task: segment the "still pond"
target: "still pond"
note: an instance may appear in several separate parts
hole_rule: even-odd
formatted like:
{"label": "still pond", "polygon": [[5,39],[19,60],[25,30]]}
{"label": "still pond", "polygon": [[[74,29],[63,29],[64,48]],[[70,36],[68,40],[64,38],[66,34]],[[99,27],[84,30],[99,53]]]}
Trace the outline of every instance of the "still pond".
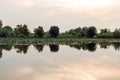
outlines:
{"label": "still pond", "polygon": [[85,44],[79,45],[81,44],[71,45],[58,45],[52,44],[54,45],[0,45],[0,80],[120,80],[120,43],[88,43],[90,44]]}

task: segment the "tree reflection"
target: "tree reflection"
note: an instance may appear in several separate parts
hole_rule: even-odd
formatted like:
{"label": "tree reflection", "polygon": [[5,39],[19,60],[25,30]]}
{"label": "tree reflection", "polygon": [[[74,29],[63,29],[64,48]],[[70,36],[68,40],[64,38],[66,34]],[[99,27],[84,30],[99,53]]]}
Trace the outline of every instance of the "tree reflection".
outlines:
{"label": "tree reflection", "polygon": [[86,46],[88,50],[89,51],[93,52],[96,51],[97,47],[96,43],[88,43],[90,44],[86,44],[88,45]]}
{"label": "tree reflection", "polygon": [[2,57],[3,52],[1,51],[5,50],[10,51],[12,49],[12,45],[0,45],[0,58],[2,58]]}
{"label": "tree reflection", "polygon": [[68,46],[73,47],[79,50],[81,49],[81,45],[77,44],[75,45],[70,45]]}
{"label": "tree reflection", "polygon": [[12,45],[0,45],[0,50],[5,50],[10,51],[12,49]]}
{"label": "tree reflection", "polygon": [[68,45],[71,47],[73,47],[79,50],[81,50],[82,47],[83,50],[87,50],[93,52],[97,49],[97,44],[95,43],[84,43],[80,44]]}
{"label": "tree reflection", "polygon": [[23,53],[26,54],[29,47],[29,45],[14,45],[14,48],[18,50],[15,52],[19,53]]}
{"label": "tree reflection", "polygon": [[40,52],[42,52],[43,51],[44,45],[34,45],[35,48]]}
{"label": "tree reflection", "polygon": [[1,49],[0,52],[0,58],[2,58],[2,54],[3,54]]}
{"label": "tree reflection", "polygon": [[51,44],[49,46],[51,52],[58,52],[59,50],[59,45]]}
{"label": "tree reflection", "polygon": [[[91,52],[92,52],[96,51],[97,47],[97,45],[100,44],[98,45],[100,45],[100,49],[101,48],[107,49],[110,45],[110,48],[112,45],[115,50],[120,50],[120,43],[118,42],[109,42],[111,43],[106,42],[102,42],[100,43],[99,43],[97,44],[97,43],[82,43],[69,45],[69,46],[78,50],[82,50],[80,49],[85,50],[87,50]],[[25,53],[23,54],[27,53],[28,49],[30,45],[14,45],[14,49],[18,49],[15,51],[18,53]],[[3,53],[3,49],[4,50],[10,51],[11,50],[13,45],[0,45],[0,58],[2,58]],[[59,45],[54,44],[50,44],[49,47],[51,52],[58,52],[59,50]],[[44,48],[45,45],[33,45],[35,49],[36,49],[40,52],[42,52]],[[67,43],[66,45],[68,45]]]}
{"label": "tree reflection", "polygon": [[[87,50],[93,52],[97,49],[97,44],[96,43],[81,43],[83,44],[70,45],[68,46],[73,47],[79,50],[84,49],[82,50]],[[120,50],[120,43],[118,42],[112,42],[114,43],[108,42],[100,42],[102,43],[98,43],[100,46],[100,48],[107,49],[112,45],[113,46],[115,50]]]}
{"label": "tree reflection", "polygon": [[89,43],[84,43],[81,45],[83,50],[87,50],[87,44]]}
{"label": "tree reflection", "polygon": [[120,50],[120,43],[116,42],[112,43],[113,47],[114,45],[115,50]]}
{"label": "tree reflection", "polygon": [[102,48],[106,49],[110,46],[111,46],[112,43],[105,42],[101,42],[100,44],[99,42],[100,48]]}

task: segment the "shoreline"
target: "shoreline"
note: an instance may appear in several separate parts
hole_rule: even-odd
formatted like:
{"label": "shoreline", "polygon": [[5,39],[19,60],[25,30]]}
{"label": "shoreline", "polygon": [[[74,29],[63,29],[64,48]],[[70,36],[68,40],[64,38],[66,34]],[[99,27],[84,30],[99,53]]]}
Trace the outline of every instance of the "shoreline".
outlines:
{"label": "shoreline", "polygon": [[0,38],[0,45],[28,45],[33,44],[37,45],[48,44],[74,44],[89,43],[120,43],[120,39],[108,38]]}

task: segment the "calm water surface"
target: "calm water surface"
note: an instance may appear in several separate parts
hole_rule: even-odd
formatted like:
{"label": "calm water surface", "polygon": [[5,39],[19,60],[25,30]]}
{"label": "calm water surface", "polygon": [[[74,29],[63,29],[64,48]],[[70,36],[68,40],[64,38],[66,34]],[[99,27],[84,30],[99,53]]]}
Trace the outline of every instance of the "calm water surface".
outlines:
{"label": "calm water surface", "polygon": [[98,44],[90,43],[92,44],[76,45],[14,45],[16,46],[2,45],[0,47],[0,80],[120,80],[120,45],[119,43],[111,44]]}

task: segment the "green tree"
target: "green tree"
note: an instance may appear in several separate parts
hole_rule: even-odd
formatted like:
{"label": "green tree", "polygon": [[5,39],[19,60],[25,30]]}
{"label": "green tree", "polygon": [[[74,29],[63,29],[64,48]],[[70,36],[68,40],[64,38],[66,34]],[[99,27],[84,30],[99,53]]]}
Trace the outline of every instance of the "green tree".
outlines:
{"label": "green tree", "polygon": [[51,28],[50,28],[49,32],[51,36],[51,37],[55,38],[59,35],[60,31],[59,33],[59,27],[57,26],[51,26]]}
{"label": "green tree", "polygon": [[0,28],[0,37],[8,37],[12,36],[12,32],[13,30],[10,26],[6,26],[2,28]]}
{"label": "green tree", "polygon": [[17,37],[29,37],[30,33],[29,29],[28,29],[26,24],[22,25],[17,25],[17,26],[14,30],[14,36]]}
{"label": "green tree", "polygon": [[69,29],[71,30],[64,32],[66,33],[63,33],[61,34],[67,37],[77,37],[77,38],[82,36],[81,31],[82,33],[82,29],[79,27],[74,29]]}
{"label": "green tree", "polygon": [[41,37],[42,38],[44,34],[44,32],[43,27],[39,26],[38,28],[34,29],[34,33],[36,37]]}
{"label": "green tree", "polygon": [[72,29],[68,31],[68,34],[74,37],[75,37],[76,33],[74,29]]}
{"label": "green tree", "polygon": [[0,37],[5,37],[5,34],[3,33],[5,33],[1,27],[0,30]]}
{"label": "green tree", "polygon": [[107,28],[104,29],[100,29],[100,33],[98,34],[97,35],[98,38],[112,38],[113,37],[113,33],[109,30],[111,29],[105,29]]}
{"label": "green tree", "polygon": [[0,29],[3,25],[2,20],[0,20]]}
{"label": "green tree", "polygon": [[83,27],[81,33],[82,38],[83,37],[87,37],[88,33],[88,27]]}
{"label": "green tree", "polygon": [[97,31],[96,27],[92,26],[91,25],[88,29],[88,33],[87,37],[92,38],[96,35],[97,35]]}
{"label": "green tree", "polygon": [[103,29],[100,29],[100,33],[103,34],[101,33],[106,33],[110,32],[110,29],[105,29],[107,28]]}
{"label": "green tree", "polygon": [[4,31],[5,37],[11,37],[12,35],[13,30],[10,26],[6,26],[1,29]]}
{"label": "green tree", "polygon": [[76,34],[74,35],[77,37],[81,37],[82,35],[82,29],[79,27],[74,30]]}
{"label": "green tree", "polygon": [[113,37],[116,38],[120,38],[120,29],[115,29],[115,31],[113,33]]}

